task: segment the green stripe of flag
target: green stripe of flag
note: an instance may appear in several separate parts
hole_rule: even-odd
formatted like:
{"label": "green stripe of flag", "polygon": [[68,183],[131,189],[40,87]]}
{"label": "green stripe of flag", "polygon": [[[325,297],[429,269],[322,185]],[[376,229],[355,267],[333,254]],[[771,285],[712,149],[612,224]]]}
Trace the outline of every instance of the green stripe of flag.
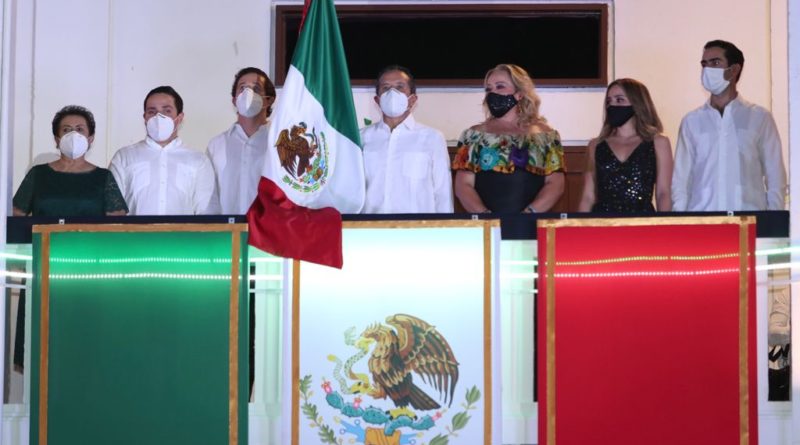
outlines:
{"label": "green stripe of flag", "polygon": [[326,120],[342,134],[360,147],[360,139],[348,70],[335,8],[332,0],[313,0],[309,8],[292,60],[292,65],[304,75],[307,90],[322,104]]}

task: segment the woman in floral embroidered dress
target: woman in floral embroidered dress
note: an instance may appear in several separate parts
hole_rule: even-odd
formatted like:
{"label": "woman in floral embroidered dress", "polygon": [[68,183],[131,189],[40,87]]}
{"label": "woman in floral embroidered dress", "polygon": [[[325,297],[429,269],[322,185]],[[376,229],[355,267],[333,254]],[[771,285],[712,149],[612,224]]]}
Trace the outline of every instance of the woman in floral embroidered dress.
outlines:
{"label": "woman in floral embroidered dress", "polygon": [[502,212],[519,212],[532,213],[548,211],[559,199],[564,189],[564,155],[558,132],[547,125],[546,120],[539,115],[540,100],[535,91],[534,85],[527,72],[519,66],[511,64],[501,64],[490,70],[484,80],[486,95],[483,105],[487,111],[487,120],[466,130],[459,137],[458,150],[452,167],[457,171],[455,181],[455,193],[466,210],[473,213]]}

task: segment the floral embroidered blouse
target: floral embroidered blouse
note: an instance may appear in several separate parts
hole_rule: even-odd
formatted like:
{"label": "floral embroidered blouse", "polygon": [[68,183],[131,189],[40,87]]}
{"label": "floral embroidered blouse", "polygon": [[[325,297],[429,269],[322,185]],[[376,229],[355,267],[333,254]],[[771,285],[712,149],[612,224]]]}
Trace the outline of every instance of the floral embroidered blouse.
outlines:
{"label": "floral embroidered blouse", "polygon": [[513,135],[488,133],[474,129],[467,129],[461,135],[458,142],[457,152],[451,168],[455,170],[467,170],[476,173],[483,171],[493,171],[503,173],[512,173],[518,168],[522,168],[534,174],[541,175],[547,175],[559,171],[564,171],[564,152],[559,133],[555,130],[535,134]]}

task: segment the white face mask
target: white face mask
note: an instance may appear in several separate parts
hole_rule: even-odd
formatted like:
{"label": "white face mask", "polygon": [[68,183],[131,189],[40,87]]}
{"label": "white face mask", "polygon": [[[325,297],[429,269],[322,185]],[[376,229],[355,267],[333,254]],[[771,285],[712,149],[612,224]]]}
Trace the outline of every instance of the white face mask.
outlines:
{"label": "white face mask", "polygon": [[63,155],[70,159],[78,159],[86,153],[89,147],[88,139],[82,134],[75,131],[71,131],[61,137],[58,146]]}
{"label": "white face mask", "polygon": [[713,95],[720,95],[728,86],[731,81],[723,79],[726,68],[720,68],[704,67],[702,71],[701,78],[702,83],[705,89]]}
{"label": "white face mask", "polygon": [[160,113],[157,114],[146,121],[146,128],[148,136],[157,142],[163,142],[170,138],[175,128],[175,124],[173,119]]}
{"label": "white face mask", "polygon": [[386,116],[394,118],[399,117],[408,110],[408,97],[403,93],[395,89],[389,89],[380,96],[380,106],[382,111]]}
{"label": "white face mask", "polygon": [[244,117],[251,118],[259,114],[263,108],[264,103],[262,97],[256,93],[250,88],[246,88],[236,97],[236,102],[237,112]]}

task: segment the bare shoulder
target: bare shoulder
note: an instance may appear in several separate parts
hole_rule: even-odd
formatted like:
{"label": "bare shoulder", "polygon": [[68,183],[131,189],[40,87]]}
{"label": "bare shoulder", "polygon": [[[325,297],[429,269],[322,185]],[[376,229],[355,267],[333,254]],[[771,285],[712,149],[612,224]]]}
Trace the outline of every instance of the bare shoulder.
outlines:
{"label": "bare shoulder", "polygon": [[670,142],[668,138],[664,135],[662,134],[658,134],[653,139],[656,149],[665,149],[663,148],[669,149],[670,147]]}

